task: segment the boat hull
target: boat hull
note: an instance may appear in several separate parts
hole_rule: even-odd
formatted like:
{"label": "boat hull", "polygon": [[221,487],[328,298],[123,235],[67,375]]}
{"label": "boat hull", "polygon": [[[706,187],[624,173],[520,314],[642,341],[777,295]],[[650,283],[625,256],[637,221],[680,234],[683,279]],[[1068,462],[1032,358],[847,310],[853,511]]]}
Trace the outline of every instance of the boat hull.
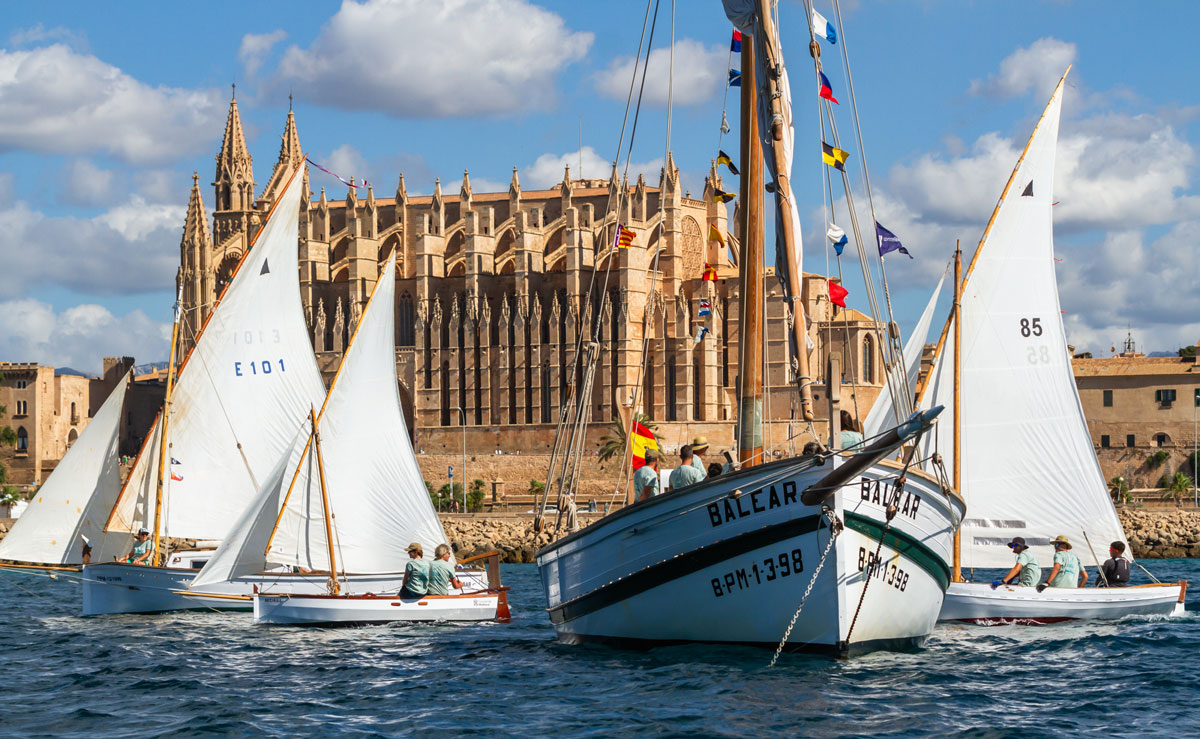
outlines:
{"label": "boat hull", "polygon": [[[198,571],[115,563],[85,565],[83,572],[83,616],[128,613],[157,613],[185,610],[252,610],[251,598],[256,591],[323,594],[328,591],[328,575],[273,572],[254,574],[206,588],[204,592],[193,593],[186,590]],[[396,591],[401,587],[403,572],[351,575],[344,579],[359,589],[375,591]]]}
{"label": "boat hull", "polygon": [[283,594],[277,595],[257,594],[253,596],[254,622],[262,624],[302,626],[343,626],[408,622],[477,622],[488,621],[505,622],[510,621],[506,590],[441,596],[427,596],[417,599],[403,600],[396,596]]}
{"label": "boat hull", "polygon": [[[753,468],[631,506],[538,552],[538,564],[557,637],[566,643],[601,642],[630,647],[695,642],[777,647],[810,582],[813,588],[790,635],[787,649],[848,654],[920,646],[934,628],[948,581],[952,536],[963,514],[960,502],[944,494],[935,479],[911,470],[890,524],[885,511],[888,499],[895,498],[894,477],[900,470],[893,462],[878,462],[818,505],[805,505],[797,494],[825,477],[832,466],[813,466],[809,461],[789,460]],[[830,542],[830,516],[842,527],[815,581],[812,576]]]}
{"label": "boat hull", "polygon": [[1046,588],[1041,594],[1033,587],[1001,586],[993,590],[988,583],[952,583],[948,589],[940,620],[992,625],[1011,624],[1046,624],[1070,620],[1093,619],[1116,619],[1128,616],[1169,616],[1182,614],[1186,582],[1116,588]]}

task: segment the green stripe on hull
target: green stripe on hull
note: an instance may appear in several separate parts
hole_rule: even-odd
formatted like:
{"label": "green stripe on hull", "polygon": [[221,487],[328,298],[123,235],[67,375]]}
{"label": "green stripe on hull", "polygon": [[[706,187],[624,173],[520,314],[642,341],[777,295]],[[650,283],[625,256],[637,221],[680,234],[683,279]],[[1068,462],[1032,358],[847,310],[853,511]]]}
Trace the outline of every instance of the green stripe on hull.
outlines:
{"label": "green stripe on hull", "polygon": [[882,540],[883,544],[914,562],[932,576],[938,583],[943,593],[947,590],[951,579],[951,568],[932,550],[920,541],[905,533],[894,528],[884,529],[884,525],[866,516],[846,511],[844,515],[846,527],[878,542]]}

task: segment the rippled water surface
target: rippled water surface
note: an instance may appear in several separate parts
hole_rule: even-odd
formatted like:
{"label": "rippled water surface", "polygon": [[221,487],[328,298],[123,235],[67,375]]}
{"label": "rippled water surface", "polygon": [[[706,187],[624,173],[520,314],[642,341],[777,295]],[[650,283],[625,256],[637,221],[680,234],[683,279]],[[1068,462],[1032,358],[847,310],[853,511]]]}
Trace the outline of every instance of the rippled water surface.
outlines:
{"label": "rippled water surface", "polygon": [[[165,734],[345,734],[612,735],[622,733],[689,735],[1069,736],[1102,731],[1111,736],[1200,734],[1197,617],[1031,627],[940,626],[923,651],[870,655],[849,661],[785,655],[777,668],[766,670],[769,652],[723,647],[674,647],[638,652],[558,645],[544,612],[536,570],[532,565],[505,565],[504,580],[514,588],[512,625],[374,627],[318,630],[254,627],[248,614],[198,613],[80,619],[78,584],[7,573],[0,576],[0,604],[5,616],[0,636],[0,734],[77,734],[144,737]],[[1200,560],[1152,562],[1160,578],[1200,580]],[[1189,596],[1189,609],[1200,613],[1200,602]]]}

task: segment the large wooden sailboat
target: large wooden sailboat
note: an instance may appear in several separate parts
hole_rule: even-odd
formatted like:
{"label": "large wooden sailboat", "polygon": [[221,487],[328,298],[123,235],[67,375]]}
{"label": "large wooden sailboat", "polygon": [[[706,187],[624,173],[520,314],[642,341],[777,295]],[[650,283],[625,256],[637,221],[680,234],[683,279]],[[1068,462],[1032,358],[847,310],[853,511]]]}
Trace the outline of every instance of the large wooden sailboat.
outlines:
{"label": "large wooden sailboat", "polygon": [[118,451],[119,431],[131,371],[122,378],[30,502],[27,508],[0,543],[0,570],[79,572],[84,561],[84,550],[88,551],[90,560],[103,561],[128,551],[127,541],[103,537],[103,526],[120,490],[120,475]]}
{"label": "large wooden sailboat", "polygon": [[[177,377],[170,377],[167,398],[104,525],[100,550],[116,540],[127,548],[133,534],[143,527],[152,533],[153,553],[148,566],[96,560],[83,569],[83,614],[154,612],[189,606],[179,595],[211,555],[213,546],[223,538],[292,439],[299,422],[326,395],[304,321],[298,281],[296,236],[303,178],[296,167],[179,369]],[[168,537],[213,543],[197,550],[168,551]]]}
{"label": "large wooden sailboat", "polygon": [[1068,536],[1085,566],[1098,566],[1096,546],[1106,553],[1110,541],[1126,541],[1093,449],[1073,376],[1058,297],[1053,250],[1054,163],[1065,78],[1063,74],[1001,196],[964,278],[956,271],[955,308],[942,333],[920,403],[922,407],[947,405],[954,430],[954,448],[941,452],[952,461],[955,484],[971,509],[955,540],[954,574],[940,618],[988,623],[1040,623],[1083,618],[1116,618],[1129,615],[1167,615],[1181,608],[1186,582],[1132,587],[1076,588],[992,587],[991,582],[966,582],[962,569],[1012,567],[1014,559],[1007,542],[1021,536],[1047,570],[1054,553],[1049,541],[1059,535]]}
{"label": "large wooden sailboat", "polygon": [[[742,345],[739,415],[741,469],[667,494],[630,505],[550,544],[536,554],[552,624],[561,641],[640,646],[685,642],[728,643],[847,654],[920,645],[933,629],[950,577],[952,535],[963,515],[963,505],[944,481],[911,465],[886,459],[915,444],[930,428],[940,408],[916,414],[852,451],[840,450],[836,433],[831,433],[831,452],[763,463],[762,437],[756,428],[762,413],[759,299],[761,280],[761,184],[753,175],[762,159],[773,178],[780,257],[776,264],[795,315],[792,324],[797,386],[805,419],[813,421],[807,328],[800,287],[799,222],[790,184],[793,136],[790,92],[775,23],[766,0],[750,3],[726,1],[727,14],[743,34],[742,91],[743,232],[740,244]],[[590,394],[586,370],[576,409],[565,408],[562,426],[573,436],[555,445],[576,455]],[[571,511],[570,467],[551,464],[550,483],[559,485],[560,510]],[[593,350],[585,346],[578,354],[585,363]]]}

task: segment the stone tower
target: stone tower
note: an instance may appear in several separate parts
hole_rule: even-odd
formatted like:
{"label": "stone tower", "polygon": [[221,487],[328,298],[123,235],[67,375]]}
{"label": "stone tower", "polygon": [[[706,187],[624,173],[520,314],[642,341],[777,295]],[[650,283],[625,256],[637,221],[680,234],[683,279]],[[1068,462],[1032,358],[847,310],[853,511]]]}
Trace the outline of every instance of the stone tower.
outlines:
{"label": "stone tower", "polygon": [[177,276],[177,288],[182,289],[181,346],[185,351],[180,353],[180,358],[192,344],[211,309],[214,297],[215,271],[212,263],[213,243],[209,229],[201,192],[198,182],[198,173],[193,173],[193,180],[180,248],[180,266]]}
{"label": "stone tower", "polygon": [[254,208],[254,186],[252,158],[247,148],[235,96],[231,101],[221,148],[216,156],[215,195],[213,238],[216,246],[224,255],[218,270],[218,292],[229,275],[225,262],[232,258],[234,266],[244,252],[260,220],[260,215]]}

